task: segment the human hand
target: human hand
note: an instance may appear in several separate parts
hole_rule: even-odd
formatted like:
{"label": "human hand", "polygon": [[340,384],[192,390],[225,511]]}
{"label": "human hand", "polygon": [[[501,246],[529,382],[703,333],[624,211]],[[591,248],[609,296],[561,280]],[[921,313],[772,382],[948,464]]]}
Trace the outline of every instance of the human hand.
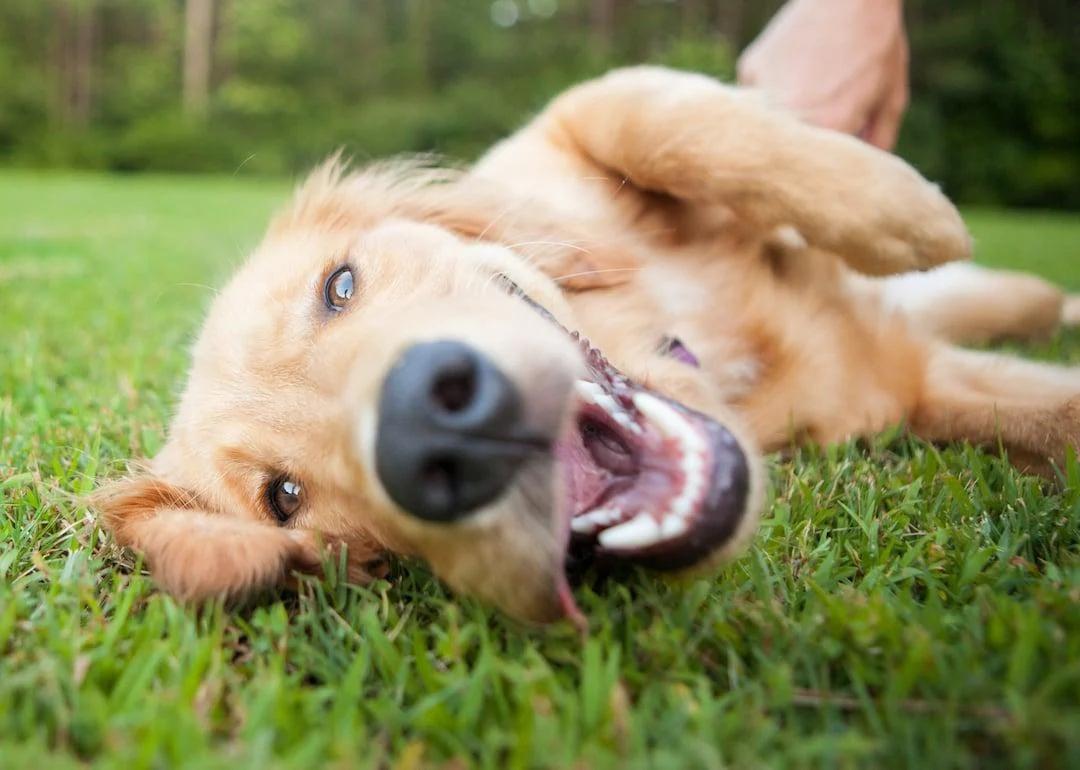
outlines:
{"label": "human hand", "polygon": [[908,99],[908,48],[900,0],[789,0],[752,44],[743,53],[738,62],[738,80],[742,84],[761,89],[806,122],[856,135],[879,148],[890,150],[894,147]]}

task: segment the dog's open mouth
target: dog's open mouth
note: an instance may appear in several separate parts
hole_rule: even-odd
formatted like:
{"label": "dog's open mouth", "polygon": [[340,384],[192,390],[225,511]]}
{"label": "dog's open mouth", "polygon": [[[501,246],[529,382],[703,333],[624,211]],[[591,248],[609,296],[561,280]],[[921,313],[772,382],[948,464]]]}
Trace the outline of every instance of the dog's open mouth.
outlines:
{"label": "dog's open mouth", "polygon": [[627,378],[585,341],[581,340],[589,375],[576,383],[576,402],[572,419],[555,445],[566,516],[568,554],[575,561],[626,561],[657,569],[681,569],[695,565],[727,544],[736,534],[747,509],[751,474],[744,454],[734,436],[720,424]]}

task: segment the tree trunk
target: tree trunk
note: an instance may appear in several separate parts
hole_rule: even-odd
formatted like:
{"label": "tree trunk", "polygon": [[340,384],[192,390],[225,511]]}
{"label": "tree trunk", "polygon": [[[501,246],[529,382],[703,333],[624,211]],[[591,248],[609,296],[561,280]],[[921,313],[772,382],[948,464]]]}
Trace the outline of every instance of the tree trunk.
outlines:
{"label": "tree trunk", "polygon": [[616,0],[592,0],[590,7],[590,31],[595,43],[599,49],[605,52],[609,51],[613,45],[615,21]]}
{"label": "tree trunk", "polygon": [[680,3],[681,13],[681,27],[683,36],[702,37],[706,32],[706,11],[702,0],[684,0]]}
{"label": "tree trunk", "polygon": [[93,111],[94,101],[94,67],[97,38],[97,10],[93,2],[73,3],[69,0],[57,0],[54,4],[53,29],[51,57],[56,75],[56,97],[54,101],[55,114],[61,124],[81,128],[88,124]]}
{"label": "tree trunk", "polygon": [[186,113],[198,117],[205,114],[209,95],[213,52],[214,0],[186,0],[185,9],[185,31],[183,61],[183,106]]}
{"label": "tree trunk", "polygon": [[740,46],[744,44],[745,0],[719,0],[716,4],[716,27],[718,34],[730,43],[737,53]]}

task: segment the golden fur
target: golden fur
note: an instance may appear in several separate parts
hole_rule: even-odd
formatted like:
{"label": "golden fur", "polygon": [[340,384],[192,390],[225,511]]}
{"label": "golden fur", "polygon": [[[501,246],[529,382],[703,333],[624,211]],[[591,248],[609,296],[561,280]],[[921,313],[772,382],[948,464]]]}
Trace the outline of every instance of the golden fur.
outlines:
{"label": "golden fur", "polygon": [[[624,69],[572,89],[467,171],[450,172],[413,164],[388,164],[348,174],[334,161],[317,170],[273,223],[263,243],[215,301],[193,354],[190,377],[164,448],[146,473],[136,474],[99,494],[97,505],[118,541],[144,552],[163,587],[185,598],[236,594],[281,581],[293,570],[315,570],[325,549],[345,545],[354,580],[382,573],[385,553],[423,557],[453,588],[481,596],[520,617],[542,620],[560,615],[553,574],[562,568],[557,526],[514,490],[484,515],[458,526],[425,524],[403,514],[387,499],[371,469],[371,418],[382,378],[397,352],[412,341],[448,336],[465,340],[499,362],[539,418],[553,420],[582,362],[567,336],[492,285],[492,275],[505,273],[569,328],[579,330],[628,375],[731,426],[745,446],[777,451],[795,440],[834,442],[903,422],[926,439],[1003,446],[1013,460],[1045,474],[1080,442],[1080,371],[952,347],[952,342],[1047,333],[1066,316],[1076,321],[1076,301],[1037,279],[967,268],[930,308],[919,304],[920,289],[886,277],[968,258],[971,242],[959,215],[941,192],[901,161],[851,138],[806,126],[706,77],[655,68]],[[328,324],[311,309],[323,279],[347,254],[361,266],[357,306]],[[277,526],[264,505],[266,479],[280,471],[304,477],[305,507],[287,527]],[[698,370],[657,352],[657,340],[678,335],[702,362]],[[752,516],[715,558],[732,555],[753,531]]]}

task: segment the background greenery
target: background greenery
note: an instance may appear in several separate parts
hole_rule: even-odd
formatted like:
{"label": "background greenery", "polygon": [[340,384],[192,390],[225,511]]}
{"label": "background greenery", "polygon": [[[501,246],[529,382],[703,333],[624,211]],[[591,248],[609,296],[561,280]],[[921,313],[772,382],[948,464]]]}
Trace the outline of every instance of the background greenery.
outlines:
{"label": "background greenery", "polygon": [[[713,579],[673,588],[644,573],[579,594],[592,628],[586,640],[567,627],[524,629],[473,602],[451,596],[417,564],[398,571],[393,581],[359,589],[332,578],[245,609],[188,609],[156,591],[141,569],[102,537],[78,497],[130,459],[157,451],[186,363],[186,346],[213,289],[258,236],[287,185],[216,177],[112,176],[0,172],[0,756],[3,770],[61,767],[173,768],[447,767],[527,768],[847,767],[1076,768],[1080,761],[1080,466],[1069,466],[1063,492],[1016,474],[1002,461],[963,446],[937,450],[896,434],[771,462],[772,498],[751,552]],[[967,211],[984,262],[1025,267],[1079,289],[1080,224],[1075,217]],[[1073,332],[1027,354],[1080,363],[1080,334]]]}
{"label": "background greenery", "polygon": [[[125,171],[171,170],[258,174],[296,173],[341,145],[360,158],[404,151],[433,150],[468,158],[517,125],[564,86],[617,64],[652,60],[732,76],[734,55],[759,31],[779,0],[181,0],[4,0],[0,5],[0,165],[71,166]],[[913,100],[899,150],[961,202],[1080,209],[1080,3],[1070,0],[910,0],[905,4],[912,45]],[[206,77],[185,78],[185,66],[202,57],[207,62]],[[210,9],[210,25],[191,30],[192,8]]]}

